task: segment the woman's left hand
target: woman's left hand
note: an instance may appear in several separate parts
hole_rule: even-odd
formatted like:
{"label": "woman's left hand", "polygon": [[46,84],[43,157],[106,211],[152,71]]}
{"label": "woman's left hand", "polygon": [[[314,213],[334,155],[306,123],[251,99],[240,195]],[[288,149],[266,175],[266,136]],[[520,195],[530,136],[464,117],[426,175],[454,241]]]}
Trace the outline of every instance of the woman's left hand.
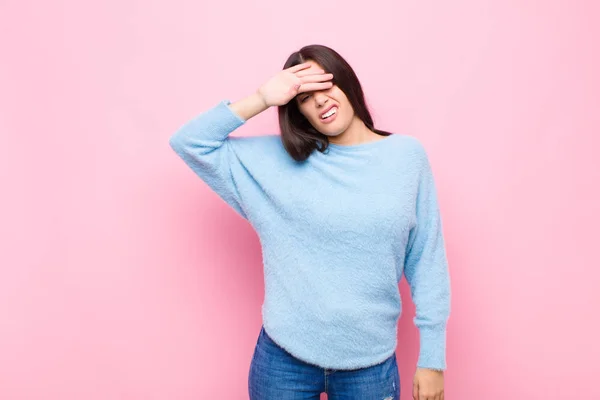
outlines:
{"label": "woman's left hand", "polygon": [[413,382],[413,400],[444,400],[444,378],[443,371],[439,371],[425,368],[417,368]]}

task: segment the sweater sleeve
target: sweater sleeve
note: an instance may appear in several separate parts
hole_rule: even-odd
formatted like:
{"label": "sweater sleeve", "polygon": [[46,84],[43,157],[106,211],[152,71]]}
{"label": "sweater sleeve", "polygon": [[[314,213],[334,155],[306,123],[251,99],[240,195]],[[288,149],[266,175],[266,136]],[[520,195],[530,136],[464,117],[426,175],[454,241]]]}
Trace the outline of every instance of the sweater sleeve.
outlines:
{"label": "sweater sleeve", "polygon": [[450,280],[441,220],[434,179],[428,157],[422,145],[418,143],[421,164],[417,198],[416,203],[416,212],[417,222],[410,232],[407,247],[404,272],[411,289],[411,296],[416,307],[416,314],[414,322],[420,332],[420,347],[418,367],[439,370],[446,370],[446,327],[450,311]]}
{"label": "sweater sleeve", "polygon": [[230,100],[223,100],[215,106],[205,111],[180,127],[170,138],[169,143],[171,147],[183,160],[201,179],[242,217],[247,218],[232,172],[232,163],[239,162],[232,146],[231,140],[228,135],[246,122],[229,107]]}

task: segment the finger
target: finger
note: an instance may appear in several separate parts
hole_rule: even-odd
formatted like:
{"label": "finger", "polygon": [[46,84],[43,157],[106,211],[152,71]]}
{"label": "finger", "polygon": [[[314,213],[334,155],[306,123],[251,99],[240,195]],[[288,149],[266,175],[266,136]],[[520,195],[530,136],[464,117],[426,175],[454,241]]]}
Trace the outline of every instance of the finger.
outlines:
{"label": "finger", "polygon": [[296,76],[298,77],[302,77],[311,75],[315,75],[324,74],[325,72],[324,70],[320,69],[309,68],[295,73]]}
{"label": "finger", "polygon": [[442,392],[440,396],[440,400],[444,400],[444,396],[445,398],[444,393],[445,392]]}
{"label": "finger", "polygon": [[309,83],[318,82],[322,82],[331,80],[333,78],[333,74],[330,73],[326,74],[321,73],[319,74],[313,74],[305,76],[301,78],[300,79],[302,84]]}
{"label": "finger", "polygon": [[294,73],[310,67],[311,65],[310,63],[306,62],[304,63],[298,64],[294,66],[288,68],[287,71]]}
{"label": "finger", "polygon": [[413,384],[413,400],[420,400],[419,397],[419,391],[418,384]]}
{"label": "finger", "polygon": [[334,83],[330,82],[326,82],[322,83],[310,83],[302,84],[297,92],[300,93],[312,91],[324,90],[332,87]]}

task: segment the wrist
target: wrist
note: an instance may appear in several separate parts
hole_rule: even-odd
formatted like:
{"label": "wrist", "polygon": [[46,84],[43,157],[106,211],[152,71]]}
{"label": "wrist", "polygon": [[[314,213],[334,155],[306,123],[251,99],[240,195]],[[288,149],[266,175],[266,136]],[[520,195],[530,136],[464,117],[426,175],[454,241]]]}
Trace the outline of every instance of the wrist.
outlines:
{"label": "wrist", "polygon": [[270,106],[260,91],[260,89],[258,89],[253,95],[254,98],[257,103],[258,104],[265,110],[269,108]]}
{"label": "wrist", "polygon": [[438,373],[443,375],[444,371],[445,370],[433,368],[419,367],[417,367],[417,370],[432,372]]}

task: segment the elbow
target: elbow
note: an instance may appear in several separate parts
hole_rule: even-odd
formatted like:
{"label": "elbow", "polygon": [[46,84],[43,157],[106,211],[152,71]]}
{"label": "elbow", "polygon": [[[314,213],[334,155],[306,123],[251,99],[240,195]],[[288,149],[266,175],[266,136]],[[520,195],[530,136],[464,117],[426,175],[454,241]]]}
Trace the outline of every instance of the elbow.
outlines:
{"label": "elbow", "polygon": [[169,139],[169,145],[173,151],[174,151],[178,154],[183,154],[186,147],[182,140],[181,136],[181,132],[177,131],[179,132],[173,133]]}

